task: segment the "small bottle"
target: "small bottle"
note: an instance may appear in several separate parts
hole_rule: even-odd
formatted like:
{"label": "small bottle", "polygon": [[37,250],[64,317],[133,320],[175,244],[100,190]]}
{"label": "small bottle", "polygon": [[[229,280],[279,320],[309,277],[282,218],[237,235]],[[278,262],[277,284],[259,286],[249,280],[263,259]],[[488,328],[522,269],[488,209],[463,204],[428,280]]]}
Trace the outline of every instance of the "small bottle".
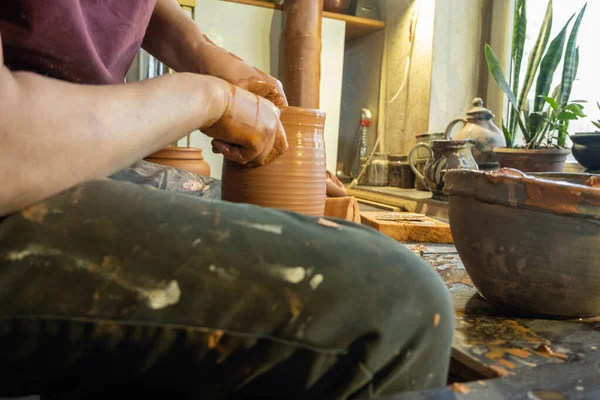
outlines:
{"label": "small bottle", "polygon": [[361,142],[360,144],[359,157],[366,157],[367,155],[368,139],[371,122],[371,115],[369,111],[365,109],[362,110],[362,115],[360,123]]}
{"label": "small bottle", "polygon": [[[351,175],[353,178],[357,178],[361,172],[364,165],[362,161],[367,158],[368,139],[372,116],[370,111],[367,109],[361,109],[361,115],[359,133],[355,155],[351,171]],[[363,184],[361,182],[366,180],[367,174],[365,170],[360,180],[359,184]]]}

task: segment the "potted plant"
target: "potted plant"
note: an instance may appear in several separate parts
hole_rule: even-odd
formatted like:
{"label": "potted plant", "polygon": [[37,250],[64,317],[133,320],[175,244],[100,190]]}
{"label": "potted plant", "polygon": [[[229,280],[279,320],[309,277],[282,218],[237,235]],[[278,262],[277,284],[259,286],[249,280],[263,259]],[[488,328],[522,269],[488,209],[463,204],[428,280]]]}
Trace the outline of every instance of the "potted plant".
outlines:
{"label": "potted plant", "polygon": [[[520,74],[526,35],[526,0],[517,0],[513,30],[512,59],[513,71],[510,85],[506,79],[500,63],[491,47],[486,44],[485,55],[488,68],[495,81],[507,96],[509,103],[509,110],[507,118],[501,125],[508,147],[494,149],[501,167],[515,168],[527,172],[562,172],[569,151],[566,147],[569,122],[585,116],[581,102],[570,101],[571,90],[577,74],[579,55],[579,49],[576,44],[578,31],[587,6],[584,6],[577,16],[567,39],[568,28],[575,15],[570,18],[555,38],[548,45],[552,24],[552,0],[548,2],[545,16],[534,46],[530,54],[523,83],[519,89]],[[555,73],[562,60],[563,66],[561,82],[549,93]],[[535,97],[532,110],[527,97],[535,82]]]}
{"label": "potted plant", "polygon": [[[573,143],[572,152],[574,157],[581,165],[589,170],[597,171],[600,170],[600,120],[592,121],[593,125],[598,129],[594,132],[578,133],[570,136]],[[597,102],[598,109],[600,110],[600,103]]]}

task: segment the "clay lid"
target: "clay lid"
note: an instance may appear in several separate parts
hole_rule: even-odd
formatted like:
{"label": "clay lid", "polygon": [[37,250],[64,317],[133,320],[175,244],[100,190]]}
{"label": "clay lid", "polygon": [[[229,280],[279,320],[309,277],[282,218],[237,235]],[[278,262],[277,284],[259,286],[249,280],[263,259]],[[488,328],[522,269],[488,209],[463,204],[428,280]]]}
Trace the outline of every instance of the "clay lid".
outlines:
{"label": "clay lid", "polygon": [[491,110],[487,109],[488,108],[483,107],[483,100],[480,98],[475,98],[472,103],[473,107],[466,113],[468,115],[477,118],[493,118],[495,117]]}
{"label": "clay lid", "polygon": [[482,202],[502,205],[510,207],[527,209],[554,214],[600,220],[600,176],[590,174],[554,173],[540,173],[526,174],[517,170],[505,168],[496,171],[454,170],[447,171],[444,176],[445,182],[444,192],[448,194],[451,200],[453,196],[469,197]]}
{"label": "clay lid", "polygon": [[184,147],[168,146],[148,156],[148,158],[178,159],[182,159],[203,160],[202,148]]}

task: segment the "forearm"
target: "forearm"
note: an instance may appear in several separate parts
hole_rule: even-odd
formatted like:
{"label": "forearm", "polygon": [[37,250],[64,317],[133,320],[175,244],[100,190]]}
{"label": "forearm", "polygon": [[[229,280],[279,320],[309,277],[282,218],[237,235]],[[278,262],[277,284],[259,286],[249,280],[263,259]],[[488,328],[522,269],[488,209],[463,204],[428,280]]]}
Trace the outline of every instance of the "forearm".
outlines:
{"label": "forearm", "polygon": [[197,25],[181,8],[175,0],[158,0],[143,41],[143,48],[155,57],[176,71],[180,72],[207,73],[206,66],[203,62],[203,53],[208,42]]}
{"label": "forearm", "polygon": [[105,177],[129,165],[200,127],[208,126],[222,115],[224,104],[214,93],[219,91],[218,79],[189,74],[175,74],[133,84],[110,86],[85,86],[58,81],[30,73],[13,73],[0,66],[0,141],[0,174],[7,178],[0,187],[0,216],[41,200],[86,180]]}

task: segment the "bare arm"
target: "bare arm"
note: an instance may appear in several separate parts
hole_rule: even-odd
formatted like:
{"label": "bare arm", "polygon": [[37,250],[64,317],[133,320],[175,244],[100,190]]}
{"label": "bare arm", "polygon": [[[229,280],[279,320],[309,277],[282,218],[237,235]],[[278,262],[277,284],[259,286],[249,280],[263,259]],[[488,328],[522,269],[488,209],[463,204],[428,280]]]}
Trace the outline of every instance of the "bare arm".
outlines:
{"label": "bare arm", "polygon": [[216,76],[269,100],[279,107],[287,105],[287,101],[281,83],[277,80],[237,57],[226,50],[217,46],[205,36],[196,24],[181,8],[176,0],[158,0],[154,10],[144,39],[143,46],[148,52],[175,70],[182,72],[191,72]]}
{"label": "bare arm", "polygon": [[[0,176],[4,177],[0,190],[0,216],[23,208],[86,180],[105,177],[182,137],[195,129],[213,126],[218,128],[223,115],[237,115],[233,122],[246,126],[247,135],[238,134],[235,138],[227,128],[216,129],[214,137],[233,145],[236,150],[235,158],[242,162],[266,157],[277,133],[283,135],[276,110],[264,106],[256,96],[241,90],[235,96],[228,84],[219,79],[195,74],[174,74],[133,84],[110,86],[89,86],[67,83],[26,72],[12,73],[3,64],[0,39],[0,152]],[[262,120],[258,120],[257,106],[262,110]]]}

